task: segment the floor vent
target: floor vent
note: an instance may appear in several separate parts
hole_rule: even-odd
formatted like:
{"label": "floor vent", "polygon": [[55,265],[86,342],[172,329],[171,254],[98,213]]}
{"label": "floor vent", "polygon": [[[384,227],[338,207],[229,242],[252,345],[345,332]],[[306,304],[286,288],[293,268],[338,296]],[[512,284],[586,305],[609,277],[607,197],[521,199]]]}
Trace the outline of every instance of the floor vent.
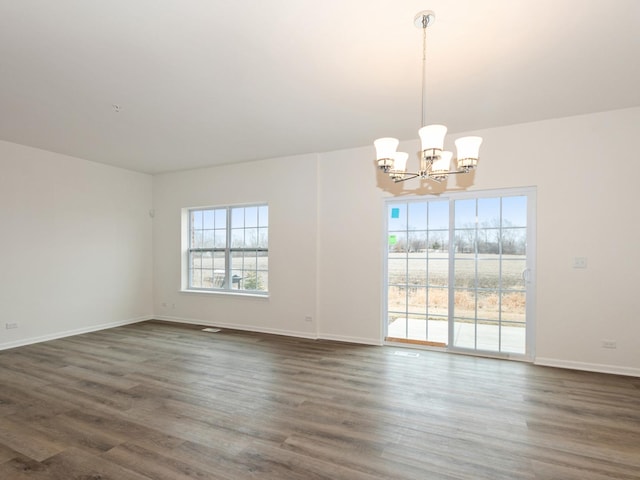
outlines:
{"label": "floor vent", "polygon": [[416,358],[420,356],[420,354],[416,352],[396,351],[394,351],[394,355],[402,356],[407,357],[411,357]]}

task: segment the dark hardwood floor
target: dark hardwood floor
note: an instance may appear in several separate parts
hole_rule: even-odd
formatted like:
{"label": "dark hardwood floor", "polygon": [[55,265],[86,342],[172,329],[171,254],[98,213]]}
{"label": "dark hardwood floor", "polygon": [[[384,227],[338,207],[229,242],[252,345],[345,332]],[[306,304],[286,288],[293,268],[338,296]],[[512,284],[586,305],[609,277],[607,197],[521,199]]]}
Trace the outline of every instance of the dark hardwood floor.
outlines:
{"label": "dark hardwood floor", "polygon": [[47,479],[82,480],[279,479],[640,479],[640,379],[541,367],[521,363],[391,347],[375,347],[298,339],[226,330],[208,334],[195,327],[156,322],[148,322],[0,352],[0,480]]}

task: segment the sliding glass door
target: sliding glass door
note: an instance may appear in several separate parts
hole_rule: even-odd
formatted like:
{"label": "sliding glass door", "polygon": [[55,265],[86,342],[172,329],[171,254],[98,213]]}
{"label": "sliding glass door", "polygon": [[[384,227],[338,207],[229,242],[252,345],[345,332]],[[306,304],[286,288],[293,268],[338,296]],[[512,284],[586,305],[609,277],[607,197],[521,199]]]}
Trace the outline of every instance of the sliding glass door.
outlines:
{"label": "sliding glass door", "polygon": [[499,356],[531,357],[533,350],[533,307],[534,221],[535,193],[533,188],[479,193],[387,203],[386,266],[385,296],[387,303],[385,323],[387,340],[446,347],[451,350],[469,351]]}
{"label": "sliding glass door", "polygon": [[388,337],[444,346],[448,344],[449,246],[449,205],[447,201],[434,201],[427,202],[393,202],[388,205],[388,231],[387,240],[388,246],[387,261]]}

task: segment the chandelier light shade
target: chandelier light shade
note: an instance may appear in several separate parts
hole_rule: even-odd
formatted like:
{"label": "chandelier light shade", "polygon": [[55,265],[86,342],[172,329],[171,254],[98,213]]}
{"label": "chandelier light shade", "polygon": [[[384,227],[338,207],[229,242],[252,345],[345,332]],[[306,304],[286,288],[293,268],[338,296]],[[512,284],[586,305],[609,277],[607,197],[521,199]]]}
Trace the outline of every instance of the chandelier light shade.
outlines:
{"label": "chandelier light shade", "polygon": [[392,167],[389,171],[391,178],[395,180],[401,178],[405,175],[406,170],[406,166],[408,158],[408,153],[404,152],[394,152],[392,157],[393,163]]}
{"label": "chandelier light shade", "polygon": [[434,22],[436,14],[432,11],[428,10],[417,13],[414,19],[414,25],[423,30],[422,83],[422,127],[418,132],[421,142],[420,160],[418,172],[407,172],[408,153],[396,151],[400,140],[390,137],[380,138],[374,141],[377,163],[378,167],[390,176],[393,181],[399,182],[418,177],[439,182],[446,180],[450,174],[468,173],[477,167],[479,156],[479,149],[482,142],[482,137],[472,136],[460,138],[455,141],[457,156],[455,160],[456,168],[452,170],[453,153],[444,150],[444,142],[447,131],[447,126],[436,124],[425,126],[426,72],[426,31],[428,26]]}
{"label": "chandelier light shade", "polygon": [[431,177],[437,181],[441,181],[445,179],[450,170],[453,153],[449,151],[443,151],[440,157],[434,160],[431,167]]}
{"label": "chandelier light shade", "polygon": [[447,127],[443,125],[429,125],[419,129],[418,133],[420,137],[423,151],[430,150],[437,152],[443,151],[444,147],[444,140],[447,131]]}
{"label": "chandelier light shade", "polygon": [[378,166],[386,171],[393,167],[393,158],[399,144],[399,140],[394,138],[379,138],[373,142],[377,152]]}
{"label": "chandelier light shade", "polygon": [[458,165],[460,167],[473,169],[477,166],[479,153],[479,149],[482,142],[482,138],[477,136],[461,137],[455,141],[457,151]]}

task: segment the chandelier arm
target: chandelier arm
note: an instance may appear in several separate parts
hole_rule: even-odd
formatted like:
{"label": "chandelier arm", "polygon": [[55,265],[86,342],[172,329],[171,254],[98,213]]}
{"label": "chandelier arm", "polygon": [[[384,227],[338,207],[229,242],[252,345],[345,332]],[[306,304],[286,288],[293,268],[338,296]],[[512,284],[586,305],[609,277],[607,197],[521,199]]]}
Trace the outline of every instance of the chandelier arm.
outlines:
{"label": "chandelier arm", "polygon": [[415,178],[419,177],[420,175],[421,174],[413,173],[403,173],[403,177],[401,178],[393,178],[394,183],[398,183]]}
{"label": "chandelier arm", "polygon": [[441,176],[461,174],[466,174],[470,171],[465,169],[457,170],[452,170],[444,172],[440,172],[437,174],[432,173],[430,169],[424,172],[402,172],[402,178],[393,178],[394,182],[397,183],[419,177],[435,181],[439,183],[441,181],[434,177]]}

